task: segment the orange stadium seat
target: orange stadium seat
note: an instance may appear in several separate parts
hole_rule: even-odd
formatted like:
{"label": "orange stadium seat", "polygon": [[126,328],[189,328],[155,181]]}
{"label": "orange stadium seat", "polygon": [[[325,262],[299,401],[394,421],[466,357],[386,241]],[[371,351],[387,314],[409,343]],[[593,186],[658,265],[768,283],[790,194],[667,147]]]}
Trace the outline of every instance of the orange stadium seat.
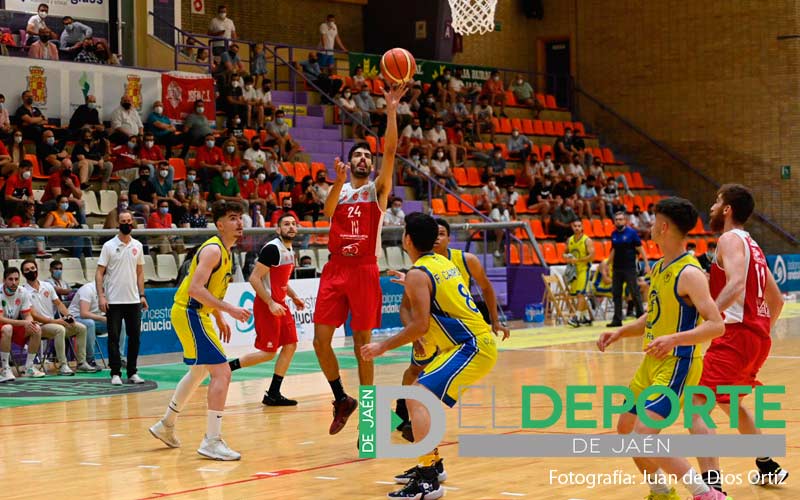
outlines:
{"label": "orange stadium seat", "polygon": [[443,201],[439,198],[435,197],[431,199],[431,207],[435,215],[448,215]]}
{"label": "orange stadium seat", "polygon": [[662,258],[663,254],[657,244],[652,240],[646,240],[646,247],[645,252],[648,258],[653,260]]}
{"label": "orange stadium seat", "polygon": [[32,176],[34,180],[48,180],[49,176],[44,174],[39,163],[36,154],[25,154],[23,159],[30,161],[33,166],[32,172]]}
{"label": "orange stadium seat", "polygon": [[646,209],[650,204],[654,204],[655,203],[654,198],[652,195],[645,195],[643,198],[643,204],[644,202],[643,210],[647,210]]}
{"label": "orange stadium seat", "polygon": [[552,146],[548,144],[543,144],[545,145],[540,145],[542,156],[542,160],[547,153],[553,154]]}
{"label": "orange stadium seat", "polygon": [[538,145],[534,144],[531,149],[531,152],[536,154],[539,159],[542,159],[542,154],[540,149]]}
{"label": "orange stadium seat", "polygon": [[467,181],[467,173],[465,168],[461,167],[453,167],[452,170],[456,183],[460,186],[467,186],[468,182]]}
{"label": "orange stadium seat", "polygon": [[[522,126],[521,130],[524,135],[535,135],[534,124],[533,120],[528,119],[524,119],[520,121]],[[513,125],[513,119],[512,122]]]}
{"label": "orange stadium seat", "polygon": [[608,218],[602,220],[603,223],[604,233],[606,237],[611,237],[612,234],[615,229],[615,228],[614,224],[612,220]]}
{"label": "orange stadium seat", "polygon": [[641,173],[637,172],[633,172],[632,175],[633,178],[635,183],[639,188],[644,189],[652,189],[655,187],[644,183]]}
{"label": "orange stadium seat", "polygon": [[479,171],[477,167],[467,167],[466,170],[468,183],[466,185],[470,187],[480,187],[482,184],[480,175]]}
{"label": "orange stadium seat", "polygon": [[446,209],[449,214],[457,214],[460,212],[459,201],[454,195],[448,193],[446,196]]}
{"label": "orange stadium seat", "polygon": [[556,243],[556,251],[558,260],[560,264],[565,264],[566,262],[564,258],[564,254],[567,253],[566,243]]}
{"label": "orange stadium seat", "polygon": [[505,91],[506,101],[506,105],[511,106],[518,106],[518,103],[514,94],[512,90],[507,90]]}
{"label": "orange stadium seat", "polygon": [[544,126],[544,124],[542,120],[536,119],[537,120],[533,120],[533,124],[534,132],[535,135],[545,135]]}
{"label": "orange stadium seat", "polygon": [[532,245],[528,244],[523,244],[523,265],[541,265],[541,262],[537,254],[534,250]]}
{"label": "orange stadium seat", "polygon": [[286,162],[281,162],[281,171],[282,175],[288,175],[296,178],[295,175],[293,162]]}
{"label": "orange stadium seat", "polygon": [[591,222],[593,232],[596,238],[602,238],[607,236],[603,223],[602,219],[592,219]]}
{"label": "orange stadium seat", "polygon": [[543,225],[540,219],[531,219],[529,222],[533,233],[536,238],[542,240],[547,239],[547,234],[544,229]]}
{"label": "orange stadium seat", "polygon": [[536,93],[535,96],[537,100],[541,105],[541,106],[546,108],[547,107],[547,103],[545,95],[540,93]]}
{"label": "orange stadium seat", "polygon": [[500,127],[500,122],[498,117],[493,117],[492,120],[492,124],[494,128],[496,133],[502,133]]}
{"label": "orange stadium seat", "polygon": [[576,131],[577,136],[584,136],[586,135],[585,128],[582,122],[573,122],[572,125],[573,130]]}
{"label": "orange stadium seat", "polygon": [[644,211],[646,208],[644,205],[643,197],[639,195],[635,195],[633,198],[633,204],[638,207]]}
{"label": "orange stadium seat", "polygon": [[[476,202],[475,195],[468,193],[463,193],[459,196],[466,202],[473,206],[476,206]],[[475,212],[468,206],[463,202],[459,204],[459,211],[463,214],[472,214]]]}
{"label": "orange stadium seat", "polygon": [[612,244],[610,240],[605,240],[603,243],[606,257],[610,256],[610,253],[612,248]]}
{"label": "orange stadium seat", "polygon": [[553,122],[548,120],[549,121],[543,121],[544,133],[546,135],[550,136],[554,136],[556,135]]}
{"label": "orange stadium seat", "polygon": [[545,242],[541,246],[542,252],[546,263],[550,265],[555,265],[559,263],[559,258],[558,260],[556,246],[552,243]]}
{"label": "orange stadium seat", "polygon": [[510,118],[510,123],[513,130],[514,128],[518,130],[522,133],[524,133],[523,129],[522,120],[518,118],[512,118],[511,120]]}
{"label": "orange stadium seat", "polygon": [[309,166],[304,162],[294,162],[294,167],[296,180],[299,182],[307,176],[311,176],[311,172]]}
{"label": "orange stadium seat", "polygon": [[519,248],[517,243],[511,243],[509,247],[510,251],[509,261],[511,265],[521,265],[522,261],[521,261]]}
{"label": "orange stadium seat", "polygon": [[594,262],[600,262],[608,256],[606,252],[602,241],[594,240],[593,244],[595,252],[594,257]]}
{"label": "orange stadium seat", "polygon": [[602,151],[602,158],[605,163],[612,164],[620,164],[622,163],[615,160],[613,153],[610,148],[603,148]]}
{"label": "orange stadium seat", "polygon": [[582,223],[583,229],[585,233],[588,237],[593,238],[597,237],[594,233],[591,220],[587,218],[583,218],[581,221]]}
{"label": "orange stadium seat", "polygon": [[378,150],[377,149],[377,141],[375,137],[370,135],[366,135],[366,140],[369,145],[370,149],[370,150],[373,154],[377,154]]}
{"label": "orange stadium seat", "polygon": [[176,181],[184,180],[186,176],[186,168],[185,163],[183,159],[179,157],[173,157],[169,159],[169,165],[173,167],[174,172],[173,179]]}
{"label": "orange stadium seat", "polygon": [[563,136],[564,134],[564,122],[558,121],[557,121],[553,123],[555,135],[558,136]]}
{"label": "orange stadium seat", "polygon": [[512,133],[512,127],[510,119],[506,118],[500,118],[499,121],[499,133],[508,134]]}
{"label": "orange stadium seat", "polygon": [[249,143],[253,137],[257,134],[257,131],[253,129],[244,129],[243,132],[243,136]]}
{"label": "orange stadium seat", "polygon": [[545,97],[545,99],[546,107],[550,109],[557,109],[558,107],[554,96],[549,94],[548,93]]}
{"label": "orange stadium seat", "polygon": [[515,207],[516,214],[524,214],[528,213],[527,204],[527,197],[523,196],[519,196],[516,203],[514,209]]}
{"label": "orange stadium seat", "polygon": [[316,179],[318,172],[323,171],[327,174],[327,169],[324,163],[320,162],[312,162],[311,167],[311,174],[314,179]]}

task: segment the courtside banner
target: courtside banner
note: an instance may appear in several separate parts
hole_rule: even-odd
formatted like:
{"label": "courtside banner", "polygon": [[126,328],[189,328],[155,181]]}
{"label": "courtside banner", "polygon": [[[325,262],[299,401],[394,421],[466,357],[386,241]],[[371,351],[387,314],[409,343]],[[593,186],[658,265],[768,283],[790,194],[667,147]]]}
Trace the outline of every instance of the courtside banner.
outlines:
{"label": "courtside banner", "polygon": [[178,123],[182,123],[188,114],[194,112],[195,101],[200,99],[204,101],[204,113],[207,119],[213,123],[215,119],[215,101],[214,82],[211,76],[188,72],[173,71],[161,74],[161,97],[164,107],[164,114],[172,120]]}
{"label": "courtside banner", "polygon": [[[35,13],[37,12],[39,4],[43,3],[49,6],[48,15],[52,18],[58,19],[59,24],[61,17],[69,15],[76,19],[91,19],[109,22],[109,4],[110,0],[5,0],[5,10]],[[49,27],[53,27],[53,24],[48,23]]]}
{"label": "courtside banner", "polygon": [[[377,332],[378,334],[382,330],[390,330],[402,328],[399,311],[404,291],[404,287],[396,283],[392,282],[390,277],[381,277],[380,282],[382,294],[381,325]],[[350,326],[350,318],[348,318],[345,327],[346,336],[352,336],[352,330]]]}
{"label": "courtside banner", "polygon": [[789,292],[800,291],[800,254],[780,254],[778,255],[768,255],[767,259],[769,267],[777,284],[782,292]]}
{"label": "courtside banner", "polygon": [[[311,342],[314,336],[314,330],[313,317],[320,280],[316,278],[312,279],[290,280],[289,284],[295,292],[305,303],[305,309],[301,311],[296,309],[292,302],[288,300],[289,313],[293,315],[297,329],[299,345],[298,350],[312,350]],[[230,345],[239,346],[252,346],[255,340],[255,327],[253,315],[247,322],[239,322],[224,314],[232,333]],[[224,301],[252,311],[255,293],[252,287],[248,282],[242,283],[230,283]],[[334,337],[344,337],[344,328],[340,327],[334,333]]]}
{"label": "courtside banner", "polygon": [[145,293],[149,308],[141,313],[141,334],[140,355],[144,355],[177,352],[181,352],[182,348],[171,322],[171,310],[177,288],[147,288]]}

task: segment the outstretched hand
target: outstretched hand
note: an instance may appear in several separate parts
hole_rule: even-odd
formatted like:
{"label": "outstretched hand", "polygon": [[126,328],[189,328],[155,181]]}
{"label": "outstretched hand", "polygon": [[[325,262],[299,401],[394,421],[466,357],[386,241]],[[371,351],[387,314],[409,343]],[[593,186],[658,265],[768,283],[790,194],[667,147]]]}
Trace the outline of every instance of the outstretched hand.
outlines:
{"label": "outstretched hand", "polygon": [[334,180],[335,184],[343,184],[346,182],[347,174],[348,164],[342,162],[338,156],[334,160],[334,164],[336,176]]}
{"label": "outstretched hand", "polygon": [[400,271],[394,270],[388,270],[387,274],[395,277],[390,279],[391,282],[398,284],[405,287],[405,280],[406,274]]}
{"label": "outstretched hand", "polygon": [[395,87],[387,91],[385,87],[383,90],[387,105],[387,108],[396,109],[399,104],[401,98],[405,95],[408,90],[408,83],[404,82]]}

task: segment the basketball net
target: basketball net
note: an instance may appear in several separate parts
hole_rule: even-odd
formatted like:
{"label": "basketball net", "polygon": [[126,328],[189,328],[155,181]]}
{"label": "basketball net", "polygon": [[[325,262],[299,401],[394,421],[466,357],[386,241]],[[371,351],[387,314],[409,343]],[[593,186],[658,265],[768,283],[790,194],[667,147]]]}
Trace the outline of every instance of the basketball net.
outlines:
{"label": "basketball net", "polygon": [[453,30],[460,35],[482,34],[494,30],[495,24],[494,19],[497,0],[448,0],[451,9]]}

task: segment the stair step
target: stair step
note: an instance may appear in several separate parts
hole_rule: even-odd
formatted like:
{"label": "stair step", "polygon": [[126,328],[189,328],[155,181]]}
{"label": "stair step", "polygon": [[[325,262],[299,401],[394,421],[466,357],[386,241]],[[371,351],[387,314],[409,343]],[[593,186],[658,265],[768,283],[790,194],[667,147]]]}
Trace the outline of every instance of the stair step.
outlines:
{"label": "stair step", "polygon": [[340,141],[341,133],[338,129],[327,129],[296,127],[290,131],[293,137],[302,143],[306,140]]}
{"label": "stair step", "polygon": [[[294,92],[290,91],[280,90],[272,90],[272,96],[273,102],[278,103],[291,103],[295,102],[298,104],[302,104],[304,105],[308,103],[308,97],[307,92],[303,91]],[[296,97],[296,101],[294,100]]]}
{"label": "stair step", "polygon": [[296,116],[296,122],[293,127],[302,128],[315,128],[322,129],[325,125],[324,121],[324,117],[320,116]]}

